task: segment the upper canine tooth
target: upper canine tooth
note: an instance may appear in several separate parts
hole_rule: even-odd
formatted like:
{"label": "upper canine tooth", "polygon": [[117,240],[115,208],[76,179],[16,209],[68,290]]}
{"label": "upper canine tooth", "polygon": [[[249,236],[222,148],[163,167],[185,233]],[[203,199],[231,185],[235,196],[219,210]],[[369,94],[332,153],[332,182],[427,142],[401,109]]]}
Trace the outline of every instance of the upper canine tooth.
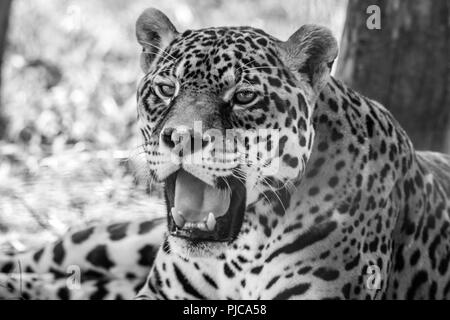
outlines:
{"label": "upper canine tooth", "polygon": [[175,212],[175,208],[172,208],[171,213],[172,213],[172,217],[175,223],[179,228],[183,228],[186,222],[180,211]]}
{"label": "upper canine tooth", "polygon": [[216,220],[214,214],[211,212],[210,212],[207,218],[206,225],[209,231],[213,231],[216,225]]}

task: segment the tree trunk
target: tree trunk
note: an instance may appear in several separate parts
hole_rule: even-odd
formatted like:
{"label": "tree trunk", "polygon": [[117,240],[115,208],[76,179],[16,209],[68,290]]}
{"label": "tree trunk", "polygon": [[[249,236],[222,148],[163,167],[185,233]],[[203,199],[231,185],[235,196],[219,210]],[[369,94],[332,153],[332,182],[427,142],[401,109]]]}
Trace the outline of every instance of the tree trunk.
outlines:
{"label": "tree trunk", "polygon": [[10,11],[11,5],[12,0],[0,0],[0,140],[2,139],[6,131],[7,122],[2,112],[1,93],[2,69],[3,59],[3,55],[5,50],[6,44],[7,31],[9,22]]}
{"label": "tree trunk", "polygon": [[[349,0],[346,23],[344,29],[340,59],[337,68],[337,76],[350,86],[367,96],[380,102],[391,111],[409,135],[417,149],[425,149],[450,152],[450,0]],[[381,29],[370,30],[365,24],[370,15],[366,11],[370,5],[377,5],[381,10]]]}

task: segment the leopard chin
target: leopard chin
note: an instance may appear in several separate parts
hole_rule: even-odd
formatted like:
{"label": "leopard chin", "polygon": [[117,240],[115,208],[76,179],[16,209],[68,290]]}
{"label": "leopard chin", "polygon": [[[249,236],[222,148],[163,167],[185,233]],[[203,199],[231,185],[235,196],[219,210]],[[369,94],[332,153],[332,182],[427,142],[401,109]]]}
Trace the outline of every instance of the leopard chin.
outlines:
{"label": "leopard chin", "polygon": [[197,241],[170,235],[170,233],[168,240],[170,244],[171,251],[179,256],[184,259],[197,258],[219,258],[229,247],[229,243],[224,242],[204,241]]}
{"label": "leopard chin", "polygon": [[214,254],[222,251],[237,238],[241,230],[246,206],[246,193],[245,182],[233,176],[217,179],[215,185],[211,186],[185,170],[181,169],[166,178],[164,190],[167,208],[168,226],[169,234],[175,245],[183,252],[190,256],[202,256]]}

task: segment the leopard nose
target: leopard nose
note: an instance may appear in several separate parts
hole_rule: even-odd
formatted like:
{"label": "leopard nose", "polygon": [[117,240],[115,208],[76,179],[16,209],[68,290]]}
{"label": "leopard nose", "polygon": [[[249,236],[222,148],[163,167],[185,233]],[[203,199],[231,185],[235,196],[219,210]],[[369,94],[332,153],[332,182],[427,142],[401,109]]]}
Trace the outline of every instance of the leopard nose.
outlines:
{"label": "leopard nose", "polygon": [[167,148],[173,152],[177,152],[181,156],[191,153],[194,153],[206,147],[210,142],[210,137],[199,132],[194,132],[194,130],[189,128],[177,128],[167,127],[162,130],[160,137],[160,142]]}

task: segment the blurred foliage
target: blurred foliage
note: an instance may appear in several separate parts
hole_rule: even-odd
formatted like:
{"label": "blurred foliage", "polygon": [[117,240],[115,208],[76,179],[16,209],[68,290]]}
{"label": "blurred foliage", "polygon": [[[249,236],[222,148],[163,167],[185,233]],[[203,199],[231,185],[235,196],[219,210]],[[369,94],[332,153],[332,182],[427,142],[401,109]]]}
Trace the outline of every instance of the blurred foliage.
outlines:
{"label": "blurred foliage", "polygon": [[69,226],[114,219],[130,219],[138,215],[153,215],[161,211],[161,203],[156,196],[149,196],[145,180],[145,167],[138,147],[141,142],[136,125],[135,87],[141,74],[138,61],[139,48],[134,37],[134,23],[139,14],[147,7],[157,7],[167,14],[179,30],[225,25],[249,25],[261,28],[285,41],[300,26],[306,23],[318,23],[330,27],[339,39],[344,21],[346,0],[311,0],[307,1],[289,0],[203,0],[128,1],[122,0],[14,0],[9,33],[9,47],[6,53],[3,78],[3,104],[9,123],[7,139],[0,143],[0,245],[7,242],[20,250],[21,244],[38,244],[40,237],[44,239],[63,233]]}

